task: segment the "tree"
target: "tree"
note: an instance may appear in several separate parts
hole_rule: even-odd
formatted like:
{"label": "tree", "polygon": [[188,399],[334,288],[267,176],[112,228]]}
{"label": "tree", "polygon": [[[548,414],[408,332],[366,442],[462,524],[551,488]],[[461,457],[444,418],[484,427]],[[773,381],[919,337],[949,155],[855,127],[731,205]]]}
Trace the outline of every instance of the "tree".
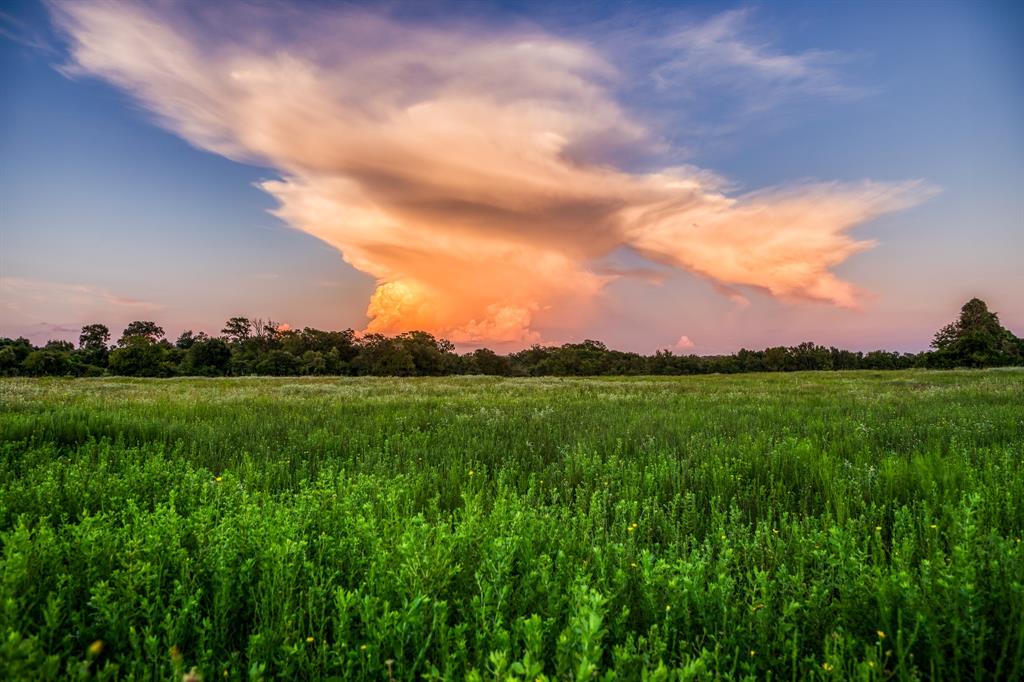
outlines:
{"label": "tree", "polygon": [[20,363],[14,350],[8,346],[4,346],[0,348],[0,376],[13,376],[17,374]]}
{"label": "tree", "polygon": [[257,374],[275,376],[294,376],[299,373],[300,363],[299,359],[286,351],[279,349],[273,349],[263,355],[262,359],[257,362],[255,369]]}
{"label": "tree", "polygon": [[164,330],[154,322],[150,321],[133,321],[124,330],[121,337],[118,342],[118,346],[124,347],[132,337],[142,337],[154,344],[164,337]]}
{"label": "tree", "polygon": [[252,323],[247,317],[232,317],[225,323],[225,327],[222,329],[222,333],[231,343],[240,344],[249,339],[252,333]]}
{"label": "tree", "polygon": [[509,375],[511,372],[511,365],[507,357],[500,356],[493,351],[487,348],[480,348],[472,352],[469,357],[469,371],[477,374],[488,375]]}
{"label": "tree", "polygon": [[208,338],[203,333],[202,338],[196,337],[195,341],[188,347],[182,369],[184,373],[211,376],[222,376],[227,373],[231,359],[231,350],[224,340],[217,338]]}
{"label": "tree", "polygon": [[65,340],[49,340],[44,347],[44,349],[61,353],[69,354],[74,351],[74,344]]}
{"label": "tree", "polygon": [[203,332],[194,333],[192,330],[184,330],[179,336],[175,343],[175,347],[182,350],[189,350],[192,346],[198,342],[204,341],[210,338]]}
{"label": "tree", "polygon": [[87,364],[102,367],[106,366],[109,353],[110,332],[108,326],[98,323],[83,326],[79,338],[79,351],[82,358]]}
{"label": "tree", "polygon": [[33,376],[60,376],[68,373],[70,369],[70,362],[68,354],[58,350],[42,349],[33,351],[27,356],[22,365],[26,374]]}
{"label": "tree", "polygon": [[1020,340],[1000,324],[997,313],[990,312],[985,302],[977,298],[973,298],[962,307],[957,320],[945,326],[936,333],[931,345],[935,350],[936,362],[939,366],[962,367],[986,367],[1017,364],[1021,364]]}
{"label": "tree", "polygon": [[421,331],[413,331],[404,333],[392,339],[392,343],[396,344],[405,349],[412,358],[415,369],[415,374],[422,376],[436,376],[450,373],[453,366],[457,360],[454,354],[454,345],[443,339],[439,340],[429,333]]}
{"label": "tree", "polygon": [[352,361],[357,374],[383,376],[410,376],[416,374],[416,365],[412,355],[404,345],[381,334],[367,334],[361,341],[359,355]]}
{"label": "tree", "polygon": [[122,339],[123,343],[119,343],[120,347],[111,352],[109,358],[109,368],[112,373],[127,376],[157,377],[170,374],[169,368],[164,365],[167,349],[161,344],[157,344],[148,336],[136,334]]}

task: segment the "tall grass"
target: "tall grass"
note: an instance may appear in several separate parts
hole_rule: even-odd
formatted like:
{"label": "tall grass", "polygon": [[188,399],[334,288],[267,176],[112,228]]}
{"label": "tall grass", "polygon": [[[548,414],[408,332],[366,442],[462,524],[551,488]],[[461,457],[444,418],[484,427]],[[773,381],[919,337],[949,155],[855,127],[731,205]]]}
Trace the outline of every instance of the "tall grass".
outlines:
{"label": "tall grass", "polygon": [[0,675],[6,679],[178,679],[193,668],[207,679],[778,679],[1018,679],[1024,677],[1024,372],[906,372],[613,379],[423,379],[5,380],[0,383]]}

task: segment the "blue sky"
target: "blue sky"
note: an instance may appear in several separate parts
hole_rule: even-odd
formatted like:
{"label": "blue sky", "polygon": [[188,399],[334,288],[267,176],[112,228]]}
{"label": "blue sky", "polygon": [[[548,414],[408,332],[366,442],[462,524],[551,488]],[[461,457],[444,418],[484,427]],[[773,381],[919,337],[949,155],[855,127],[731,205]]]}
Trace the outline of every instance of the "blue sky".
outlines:
{"label": "blue sky", "polygon": [[[984,297],[1018,335],[1024,333],[1024,76],[1024,12],[1012,3],[540,4],[532,3],[365,6],[305,5],[303,11],[231,5],[238,20],[228,36],[210,16],[177,16],[161,7],[103,16],[103,2],[68,3],[59,9],[17,1],[0,15],[0,159],[0,335],[72,338],[83,323],[157,319],[173,334],[186,327],[215,331],[232,314],[267,317],[296,326],[394,331],[421,326],[469,345],[514,346],[597,337],[617,347],[646,352],[665,346],[704,354],[806,340],[863,349],[920,350],[970,296]],[[286,101],[280,85],[247,84],[250,109],[203,91],[183,111],[172,107],[243,63],[307,85]],[[156,59],[122,36],[151,24],[169,27],[156,39],[179,40],[195,53],[192,74],[148,69]],[[356,100],[371,103],[390,124],[346,137]],[[622,220],[668,202],[680,208],[663,222],[635,224]],[[380,45],[362,45],[349,27],[361,22],[380,35]],[[386,90],[378,83],[405,76],[412,63],[429,73]],[[514,149],[552,135],[521,159]],[[705,219],[725,238],[695,231]],[[340,182],[354,185],[359,194],[337,194]]]}

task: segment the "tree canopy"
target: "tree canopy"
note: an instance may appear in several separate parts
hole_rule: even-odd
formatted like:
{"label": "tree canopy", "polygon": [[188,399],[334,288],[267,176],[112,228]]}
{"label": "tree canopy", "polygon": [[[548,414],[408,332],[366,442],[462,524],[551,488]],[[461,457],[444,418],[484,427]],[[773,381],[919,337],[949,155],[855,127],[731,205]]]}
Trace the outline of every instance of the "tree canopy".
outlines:
{"label": "tree canopy", "polygon": [[0,376],[95,376],[104,374],[150,377],[188,376],[315,375],[437,376],[459,374],[480,374],[506,376],[563,376],[726,373],[780,371],[978,367],[1024,365],[1024,341],[1005,329],[983,301],[976,298],[965,303],[957,319],[939,330],[932,341],[932,351],[915,354],[879,350],[863,353],[818,345],[811,342],[714,356],[678,355],[666,349],[649,356],[611,349],[596,339],[553,346],[536,345],[504,356],[484,347],[459,355],[452,343],[421,330],[390,337],[380,334],[359,335],[353,330],[288,329],[270,320],[233,317],[226,322],[219,337],[186,329],[172,345],[165,337],[164,329],[151,320],[130,322],[114,347],[108,327],[98,323],[83,326],[77,348],[67,341],[51,341],[39,349],[25,339],[0,338]]}

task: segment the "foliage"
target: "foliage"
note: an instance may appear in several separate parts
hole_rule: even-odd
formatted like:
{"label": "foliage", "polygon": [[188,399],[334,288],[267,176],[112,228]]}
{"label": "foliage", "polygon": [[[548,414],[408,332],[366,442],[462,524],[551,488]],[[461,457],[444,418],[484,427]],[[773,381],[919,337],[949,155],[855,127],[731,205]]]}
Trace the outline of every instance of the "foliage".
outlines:
{"label": "foliage", "polygon": [[1018,370],[951,372],[758,374],[735,377],[576,379],[435,378],[431,379],[2,380],[0,386],[0,679],[180,679],[193,668],[206,679],[586,680],[779,679],[1020,679],[1024,673],[1024,464],[1024,375]]}
{"label": "foliage", "polygon": [[[129,323],[114,350],[108,349],[109,330],[100,323],[83,327],[77,351],[67,342],[51,342],[42,349],[34,349],[26,339],[0,339],[0,376],[76,375],[95,376],[108,367],[111,374],[130,376],[325,376],[437,376],[467,374],[510,376],[599,376],[678,375],[780,371],[976,367],[1024,365],[1024,341],[1003,328],[981,300],[973,299],[964,306],[959,320],[941,329],[933,341],[934,352],[915,354],[882,351],[856,352],[806,342],[790,347],[779,346],[757,351],[742,349],[735,354],[714,356],[678,355],[664,349],[650,356],[610,349],[595,339],[555,346],[535,346],[504,356],[484,347],[459,356],[453,344],[423,331],[411,331],[392,337],[374,333],[358,337],[354,330],[328,331],[313,329],[289,330],[269,320],[234,317],[226,322],[220,338],[186,329],[172,346],[163,339],[164,330],[149,320]],[[35,356],[28,368],[24,362],[33,350],[51,351],[62,355]]]}
{"label": "foliage", "polygon": [[1000,324],[997,314],[990,312],[983,301],[973,298],[962,307],[958,320],[936,332],[932,345],[936,352],[933,361],[934,366],[949,367],[985,367],[1023,364],[1024,359],[1024,343]]}

